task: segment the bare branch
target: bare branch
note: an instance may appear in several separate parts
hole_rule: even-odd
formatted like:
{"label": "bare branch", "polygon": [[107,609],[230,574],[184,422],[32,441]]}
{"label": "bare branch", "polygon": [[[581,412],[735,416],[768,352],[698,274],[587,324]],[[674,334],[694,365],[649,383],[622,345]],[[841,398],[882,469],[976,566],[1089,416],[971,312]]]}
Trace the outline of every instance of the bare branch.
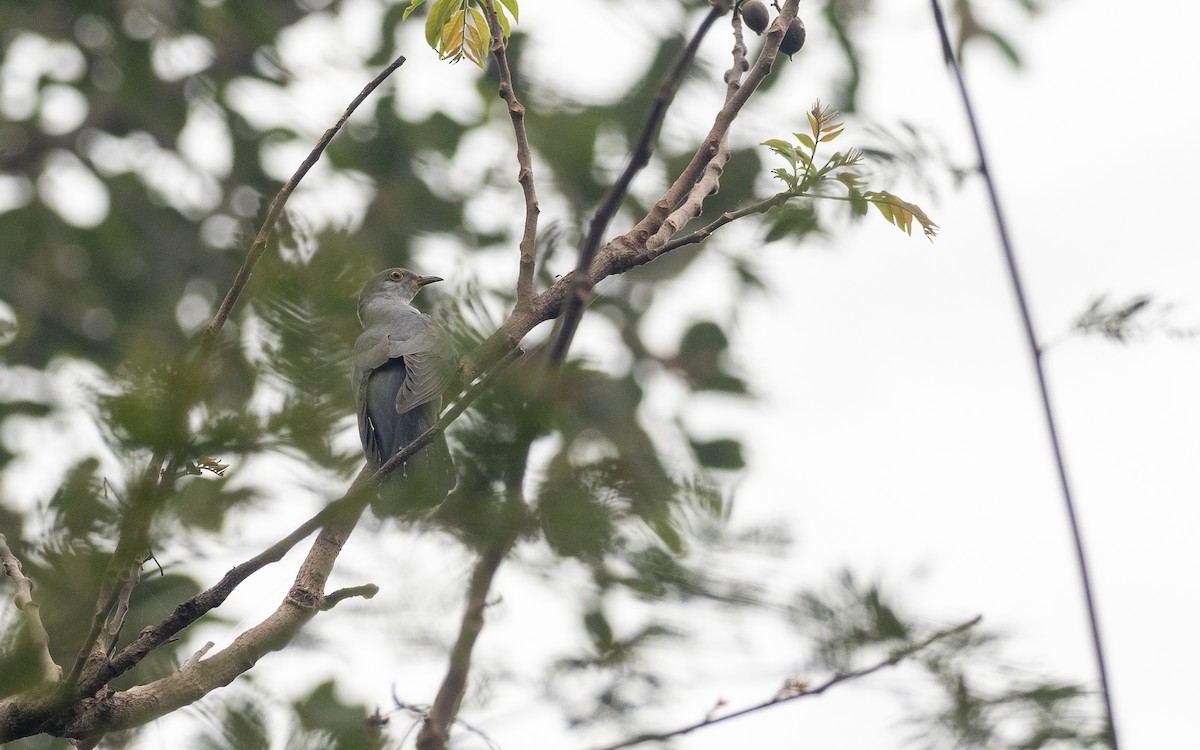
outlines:
{"label": "bare branch", "polygon": [[52,683],[62,679],[62,668],[55,663],[49,652],[49,637],[40,617],[40,608],[32,596],[33,583],[23,572],[21,563],[9,547],[5,535],[0,532],[0,559],[5,573],[15,584],[14,604],[20,612],[30,638],[31,643],[37,653],[38,662],[43,682]]}
{"label": "bare branch", "polygon": [[206,342],[214,340],[223,327],[245,287],[254,268],[265,252],[267,243],[287,201],[294,190],[320,157],[327,146],[362,102],[393,72],[405,62],[405,57],[399,56],[361,90],[348,106],[337,122],[323,134],[314,147],[289,180],[278,191],[232,283],[205,333]]}
{"label": "bare branch", "polygon": [[473,647],[484,624],[483,612],[486,606],[486,599],[496,572],[515,539],[515,535],[511,535],[481,554],[474,570],[468,590],[466,606],[458,638],[451,652],[449,669],[417,737],[416,746],[418,750],[443,750],[449,738],[449,729],[455,719],[465,692]]}
{"label": "bare branch", "polygon": [[953,50],[939,0],[931,0],[931,7],[943,47],[943,51],[954,75],[961,98],[978,159],[979,170],[986,188],[1003,254],[1032,362],[1041,402],[1044,422],[1047,430],[1063,503],[1068,519],[1090,631],[1092,650],[1100,683],[1102,703],[1107,723],[1107,736],[1113,750],[1119,750],[1119,740],[1099,614],[1073,492],[1066,466],[1043,361],[1044,352],[1040,349],[1023,280],[991,170],[965,78]]}
{"label": "bare branch", "polygon": [[[647,239],[642,254],[652,258],[658,255],[657,250],[668,242],[670,238],[692,219],[700,215],[705,199],[719,190],[721,174],[731,154],[727,131],[721,138],[715,155],[705,166],[701,176],[689,191],[686,199],[673,211],[669,214],[655,233]],[[733,20],[734,45],[732,51],[732,63],[725,73],[724,78],[727,88],[725,102],[729,103],[740,87],[742,74],[747,70],[747,51],[743,39],[740,18],[735,13]]]}
{"label": "bare branch", "polygon": [[588,278],[588,273],[607,228],[628,191],[633,179],[648,163],[666,114],[694,58],[699,45],[718,17],[727,12],[728,8],[713,6],[704,18],[672,69],[659,84],[653,104],[624,169],[602,200],[591,220],[580,252],[560,327],[549,355],[550,363],[559,363],[563,361],[582,316],[582,311],[593,282]]}
{"label": "bare branch", "polygon": [[326,611],[332,608],[342,601],[350,598],[361,597],[365,599],[371,599],[378,593],[379,587],[374,584],[364,584],[358,586],[342,588],[326,595],[321,607],[322,611]]}
{"label": "bare branch", "polygon": [[894,666],[941,640],[961,633],[977,625],[982,620],[980,615],[970,620],[937,632],[919,642],[893,652],[888,658],[862,669],[835,675],[816,687],[810,688],[790,682],[781,692],[771,699],[733,712],[716,716],[710,716],[699,722],[672,730],[656,733],[643,734],[597,750],[618,750],[650,742],[661,742],[671,738],[686,735],[698,730],[745,716],[749,714],[789,702],[820,695],[838,685],[863,678],[889,667]]}
{"label": "bare branch", "polygon": [[498,19],[494,0],[485,0],[484,5],[491,38],[491,53],[496,62],[500,80],[498,89],[499,95],[506,103],[512,121],[516,143],[516,154],[519,167],[518,181],[522,188],[526,210],[524,229],[519,248],[519,269],[516,290],[516,308],[529,307],[534,295],[535,256],[538,220],[540,209],[535,187],[531,151],[525,126],[525,109],[516,96],[512,76],[507,57],[503,31]]}
{"label": "bare branch", "polygon": [[129,566],[127,577],[122,581],[111,610],[101,630],[93,642],[80,674],[82,680],[86,681],[90,673],[99,670],[106,662],[113,649],[118,638],[128,612],[130,599],[134,590],[141,580],[141,568],[146,560],[140,557],[134,565]]}

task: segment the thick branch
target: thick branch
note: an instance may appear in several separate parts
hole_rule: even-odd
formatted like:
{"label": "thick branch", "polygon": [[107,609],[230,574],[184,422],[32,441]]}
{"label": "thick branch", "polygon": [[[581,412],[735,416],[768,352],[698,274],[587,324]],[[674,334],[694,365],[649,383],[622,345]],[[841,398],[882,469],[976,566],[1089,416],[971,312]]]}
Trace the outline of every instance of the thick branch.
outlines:
{"label": "thick branch", "polygon": [[893,652],[888,658],[862,669],[835,675],[819,685],[811,688],[804,687],[786,688],[771,699],[730,713],[708,718],[696,723],[664,732],[643,734],[597,750],[618,750],[650,742],[660,742],[735,719],[782,704],[819,695],[840,684],[860,679],[882,670],[896,665],[939,641],[963,632],[977,625],[981,620],[980,615],[972,619],[950,628],[936,632],[924,640]]}
{"label": "thick branch", "polygon": [[[327,506],[285,537],[254,557],[230,569],[218,583],[177,606],[168,617],[157,625],[143,629],[135,640],[127,645],[98,670],[80,684],[80,693],[89,696],[110,680],[132,668],[153,650],[164,644],[178,633],[208,612],[222,604],[238,585],[260,569],[283,558],[295,545],[321,527],[331,518],[343,512],[354,513],[345,497]],[[365,508],[365,499],[361,503]]]}
{"label": "thick branch", "polygon": [[297,574],[292,588],[275,612],[257,625],[241,634],[227,647],[211,657],[190,663],[168,677],[126,691],[101,695],[98,700],[82,703],[68,720],[54,727],[54,734],[87,739],[105,733],[137,726],[170,713],[199,699],[216,688],[227,685],[271,651],[280,649],[287,645],[299,629],[319,611],[324,600],[324,587],[336,558],[357,522],[359,514],[346,514],[331,521],[319,534]]}
{"label": "thick branch", "polygon": [[503,31],[496,14],[494,0],[486,0],[484,4],[491,38],[491,52],[496,62],[500,80],[498,89],[500,97],[504,99],[513,125],[516,143],[516,154],[519,168],[518,181],[522,188],[526,211],[524,229],[519,248],[519,270],[516,288],[516,307],[520,309],[532,303],[538,219],[540,211],[533,172],[531,151],[525,126],[525,108],[516,97],[514,84],[507,57]]}
{"label": "thick branch", "polygon": [[660,83],[652,106],[624,170],[610,188],[592,217],[578,259],[561,325],[548,357],[551,363],[559,363],[563,361],[581,319],[584,304],[595,280],[588,277],[588,273],[607,228],[625,197],[635,176],[648,164],[667,112],[694,58],[699,45],[718,17],[729,9],[715,5],[704,18],[672,69]]}
{"label": "thick branch", "polygon": [[[772,69],[784,31],[796,14],[799,0],[787,0],[776,20],[769,30],[757,60],[747,73],[744,81],[739,86],[735,81],[727,80],[727,95],[725,104],[715,117],[713,126],[691,161],[664,195],[641,222],[623,237],[609,243],[600,254],[591,270],[593,276],[621,273],[638,264],[638,256],[644,254],[648,238],[662,227],[674,209],[686,198],[713,158],[717,156],[732,124],[745,104]],[[739,67],[735,47],[735,63],[731,71]]]}
{"label": "thick branch", "polygon": [[43,682],[50,683],[59,681],[62,677],[62,668],[55,663],[49,652],[49,637],[41,620],[39,606],[32,597],[33,582],[23,573],[21,563],[9,547],[5,535],[0,532],[0,559],[4,572],[15,584],[14,604],[20,612],[32,645],[35,650]]}

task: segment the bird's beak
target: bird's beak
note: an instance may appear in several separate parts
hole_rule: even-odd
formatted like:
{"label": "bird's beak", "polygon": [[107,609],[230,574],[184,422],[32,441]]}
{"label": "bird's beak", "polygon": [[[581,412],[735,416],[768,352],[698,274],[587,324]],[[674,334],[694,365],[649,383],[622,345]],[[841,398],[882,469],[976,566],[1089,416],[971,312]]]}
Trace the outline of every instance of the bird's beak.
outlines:
{"label": "bird's beak", "polygon": [[417,278],[417,286],[422,287],[429,284],[443,281],[442,277],[430,276],[423,276]]}

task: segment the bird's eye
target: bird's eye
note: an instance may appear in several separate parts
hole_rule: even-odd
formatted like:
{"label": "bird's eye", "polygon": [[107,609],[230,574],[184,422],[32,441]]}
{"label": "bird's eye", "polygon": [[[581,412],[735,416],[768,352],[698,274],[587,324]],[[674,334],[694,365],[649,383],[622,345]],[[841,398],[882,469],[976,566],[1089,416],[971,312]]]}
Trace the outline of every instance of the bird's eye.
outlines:
{"label": "bird's eye", "polygon": [[389,273],[389,278],[394,281],[400,281],[402,278],[402,273],[398,270],[394,270]]}

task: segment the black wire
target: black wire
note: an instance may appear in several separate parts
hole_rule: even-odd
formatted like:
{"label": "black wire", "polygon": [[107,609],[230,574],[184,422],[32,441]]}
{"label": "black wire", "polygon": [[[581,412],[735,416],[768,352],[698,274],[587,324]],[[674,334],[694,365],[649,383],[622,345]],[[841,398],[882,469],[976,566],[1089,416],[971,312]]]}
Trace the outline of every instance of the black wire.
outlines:
{"label": "black wire", "polygon": [[1113,707],[1097,609],[1091,579],[1075,505],[1066,470],[1043,365],[1043,350],[1038,345],[1024,288],[994,182],[988,165],[982,140],[965,81],[952,46],[939,0],[930,0],[943,47],[943,53],[955,76],[979,159],[979,168],[988,192],[1000,241],[1025,332],[1040,392],[1043,411],[1075,550],[1090,628],[1095,660],[1100,682],[1109,738],[1113,750],[1119,750]]}

